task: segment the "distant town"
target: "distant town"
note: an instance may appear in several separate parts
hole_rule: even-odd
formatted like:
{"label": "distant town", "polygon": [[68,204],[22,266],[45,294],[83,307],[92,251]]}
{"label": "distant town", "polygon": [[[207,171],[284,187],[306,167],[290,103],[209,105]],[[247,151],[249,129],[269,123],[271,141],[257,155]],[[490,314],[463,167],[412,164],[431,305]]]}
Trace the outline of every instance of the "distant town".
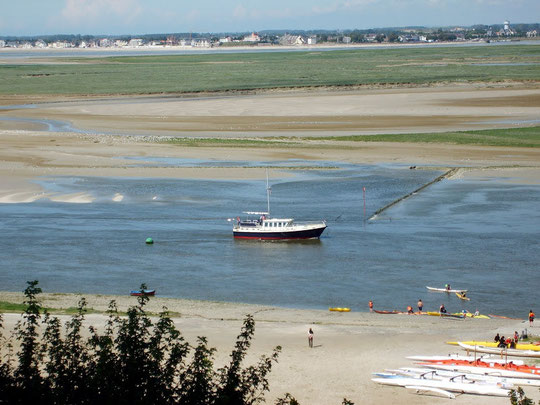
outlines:
{"label": "distant town", "polygon": [[204,34],[198,33],[157,34],[135,36],[127,35],[106,35],[102,36],[86,35],[49,35],[37,37],[20,37],[0,36],[0,48],[38,49],[53,48],[119,48],[164,47],[206,48],[245,46],[269,46],[273,45],[296,46],[324,44],[333,45],[338,44],[343,45],[365,43],[421,43],[475,41],[486,42],[504,40],[537,38],[540,30],[540,24],[521,24],[511,25],[509,21],[505,21],[501,24],[488,25],[477,25],[469,27],[434,28],[418,27],[373,29],[369,30],[319,31],[269,31],[245,33]]}

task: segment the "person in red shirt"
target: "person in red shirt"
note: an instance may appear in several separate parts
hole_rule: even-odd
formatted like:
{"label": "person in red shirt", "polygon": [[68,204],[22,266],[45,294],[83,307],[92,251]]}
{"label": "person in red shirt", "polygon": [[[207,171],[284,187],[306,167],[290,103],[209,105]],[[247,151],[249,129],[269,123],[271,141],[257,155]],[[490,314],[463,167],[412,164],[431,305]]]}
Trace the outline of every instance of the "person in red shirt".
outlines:
{"label": "person in red shirt", "polygon": [[528,320],[529,318],[530,326],[531,327],[533,327],[533,323],[535,316],[535,315],[532,310],[530,310]]}

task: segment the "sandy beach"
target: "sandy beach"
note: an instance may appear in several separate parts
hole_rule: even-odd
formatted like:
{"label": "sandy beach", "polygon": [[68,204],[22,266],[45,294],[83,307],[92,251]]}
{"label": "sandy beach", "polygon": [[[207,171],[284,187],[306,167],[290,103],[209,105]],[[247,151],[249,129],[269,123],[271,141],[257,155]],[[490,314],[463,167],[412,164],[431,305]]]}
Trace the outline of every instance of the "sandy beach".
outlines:
{"label": "sandy beach", "polygon": [[[296,159],[364,164],[396,163],[421,167],[460,167],[449,181],[465,178],[487,179],[520,184],[540,184],[540,148],[510,148],[438,144],[367,143],[301,139],[307,136],[463,130],[516,126],[537,125],[540,115],[540,87],[536,84],[508,84],[493,85],[443,86],[409,88],[268,92],[257,94],[170,97],[137,97],[71,98],[2,96],[0,102],[4,106],[36,103],[35,108],[10,108],[0,111],[0,117],[65,121],[92,134],[71,131],[55,132],[44,130],[39,122],[0,119],[0,203],[25,203],[43,198],[76,203],[92,203],[92,195],[84,193],[62,195],[44,190],[34,181],[43,176],[79,176],[213,179],[261,179],[265,170],[257,167],[144,167],[144,158],[161,157],[226,161],[266,161]],[[491,340],[496,333],[509,334],[529,326],[521,321],[498,319],[447,320],[429,316],[377,315],[365,312],[337,313],[326,311],[300,310],[227,303],[154,298],[147,309],[156,313],[164,306],[176,313],[175,322],[186,338],[193,343],[198,335],[208,336],[210,346],[218,348],[215,363],[218,367],[226,361],[245,314],[255,314],[256,337],[247,362],[252,363],[279,344],[284,350],[270,377],[271,392],[267,397],[268,404],[288,391],[303,404],[317,405],[340,404],[344,396],[358,404],[379,404],[413,402],[419,404],[442,404],[449,400],[401,389],[378,386],[370,380],[372,372],[413,364],[406,355],[451,353],[458,351],[444,342],[451,340]],[[283,147],[211,146],[193,147],[156,142],[161,136],[261,139],[268,136],[297,137],[294,148],[285,143]],[[136,302],[132,297],[86,296],[90,308],[104,312],[110,299],[116,299],[121,310]],[[75,307],[80,296],[65,294],[43,294],[43,305],[57,308]],[[508,404],[508,399],[461,395],[454,401],[460,404]],[[21,293],[0,292],[0,301],[22,302]],[[9,330],[21,316],[16,314],[4,314],[5,327]],[[105,316],[91,313],[87,318],[90,324],[104,325]],[[315,348],[309,349],[306,332],[311,326],[315,333]],[[527,394],[538,401],[539,391],[526,389]],[[287,176],[287,169],[280,169],[276,176]],[[127,157],[142,159],[135,163]]]}
{"label": "sandy beach", "polygon": [[[445,344],[446,341],[465,340],[491,340],[496,333],[511,335],[516,329],[520,332],[529,325],[523,321],[499,319],[479,319],[451,320],[428,316],[406,315],[383,315],[366,312],[360,312],[340,313],[316,310],[301,310],[243,304],[172,299],[155,297],[151,299],[147,307],[148,312],[159,313],[165,305],[174,314],[175,324],[190,343],[194,344],[196,337],[202,335],[208,337],[209,345],[216,348],[215,367],[221,367],[227,360],[246,314],[253,314],[256,322],[255,338],[245,365],[254,364],[261,355],[270,353],[275,346],[282,345],[282,353],[270,376],[270,391],[266,398],[269,404],[289,391],[302,404],[324,405],[341,403],[344,397],[358,404],[382,404],[411,401],[417,404],[443,404],[449,400],[431,395],[418,395],[407,389],[381,386],[371,382],[372,372],[414,365],[406,356],[415,355],[441,355],[460,352],[456,347]],[[105,311],[110,300],[115,299],[121,312],[137,302],[135,297],[122,296],[84,295],[88,302],[88,307],[98,311]],[[43,306],[57,308],[76,307],[81,294],[43,294],[41,298]],[[453,402],[460,404],[507,404],[509,399],[462,395]],[[85,317],[90,325],[104,327],[106,315],[90,314]],[[22,293],[0,292],[3,301],[22,302]],[[17,314],[4,314],[5,328],[9,330],[21,316]],[[314,332],[314,348],[308,348],[307,333],[310,326]],[[539,400],[538,390],[526,388],[527,396]],[[58,315],[65,320],[68,316]],[[536,332],[529,328],[529,333]]]}

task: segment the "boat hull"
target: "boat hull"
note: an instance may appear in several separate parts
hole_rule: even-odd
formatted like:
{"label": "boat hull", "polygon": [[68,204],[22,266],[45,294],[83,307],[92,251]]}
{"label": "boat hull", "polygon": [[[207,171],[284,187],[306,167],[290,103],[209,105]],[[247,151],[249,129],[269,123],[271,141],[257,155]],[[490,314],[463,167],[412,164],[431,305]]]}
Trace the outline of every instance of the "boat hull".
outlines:
{"label": "boat hull", "polygon": [[130,295],[133,296],[144,296],[142,295],[149,296],[154,296],[155,294],[155,290],[131,290]]}
{"label": "boat hull", "polygon": [[321,235],[326,228],[326,226],[316,228],[299,230],[297,231],[267,231],[255,230],[251,231],[237,230],[233,230],[233,235],[235,239],[246,239],[269,240],[291,240],[314,239],[320,238]]}

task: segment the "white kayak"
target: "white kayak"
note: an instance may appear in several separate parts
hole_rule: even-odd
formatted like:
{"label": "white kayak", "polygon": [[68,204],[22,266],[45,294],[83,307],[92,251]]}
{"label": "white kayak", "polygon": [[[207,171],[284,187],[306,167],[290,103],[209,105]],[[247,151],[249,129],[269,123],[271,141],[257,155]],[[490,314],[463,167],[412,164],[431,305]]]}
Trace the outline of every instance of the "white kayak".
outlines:
{"label": "white kayak", "polygon": [[451,379],[445,380],[435,380],[393,375],[389,375],[385,377],[371,378],[374,382],[385,385],[389,385],[405,387],[432,388],[438,389],[450,392],[454,392],[495,396],[508,397],[510,390],[501,388],[494,384],[478,384],[472,381],[466,382],[456,382]]}
{"label": "white kayak", "polygon": [[540,387],[540,380],[505,377],[493,375],[488,375],[469,373],[466,374],[453,371],[439,370],[425,368],[403,367],[399,369],[385,370],[388,372],[394,373],[394,374],[426,376],[435,373],[432,378],[437,379],[439,375],[440,378],[449,378],[462,377],[468,380],[497,384],[501,383],[504,388],[509,388],[513,386],[533,386]]}
{"label": "white kayak", "polygon": [[[514,389],[515,387],[514,383],[503,382],[495,377],[490,377],[490,379],[481,380],[468,378],[469,374],[458,373],[440,370],[407,368],[405,368],[394,370],[388,370],[384,373],[372,373],[376,376],[386,378],[390,378],[393,376],[400,376],[412,378],[417,378],[423,380],[430,380],[447,381],[467,383],[474,383],[482,385],[488,385],[495,386],[506,389]],[[423,373],[419,371],[423,369]]]}
{"label": "white kayak", "polygon": [[438,288],[426,286],[427,289],[431,291],[438,292],[457,293],[461,293],[469,291],[466,289],[454,289]]}
{"label": "white kayak", "polygon": [[[473,361],[480,360],[487,363],[492,363],[505,364],[509,362],[508,361],[499,357],[501,356],[493,357],[489,355],[485,355],[469,356],[457,354],[450,354],[445,356],[424,356],[420,355],[414,356],[409,356],[405,358],[417,361],[442,361],[451,359],[454,360],[458,360]],[[525,361],[519,360],[513,360],[512,358],[511,362],[516,365],[523,365]]]}
{"label": "white kayak", "polygon": [[[533,358],[540,358],[540,352],[538,351],[507,348],[490,347],[481,345],[471,345],[461,342],[457,342],[461,347],[469,352],[476,352],[481,353],[496,354],[502,356],[500,357],[507,356],[528,357]],[[518,364],[516,361],[512,360],[513,364]]]}
{"label": "white kayak", "polygon": [[421,364],[425,367],[439,370],[443,370],[454,371],[464,373],[471,373],[484,375],[497,376],[517,378],[522,378],[534,380],[540,380],[540,374],[530,373],[504,369],[476,366],[463,365],[441,364],[430,363],[428,364]]}

